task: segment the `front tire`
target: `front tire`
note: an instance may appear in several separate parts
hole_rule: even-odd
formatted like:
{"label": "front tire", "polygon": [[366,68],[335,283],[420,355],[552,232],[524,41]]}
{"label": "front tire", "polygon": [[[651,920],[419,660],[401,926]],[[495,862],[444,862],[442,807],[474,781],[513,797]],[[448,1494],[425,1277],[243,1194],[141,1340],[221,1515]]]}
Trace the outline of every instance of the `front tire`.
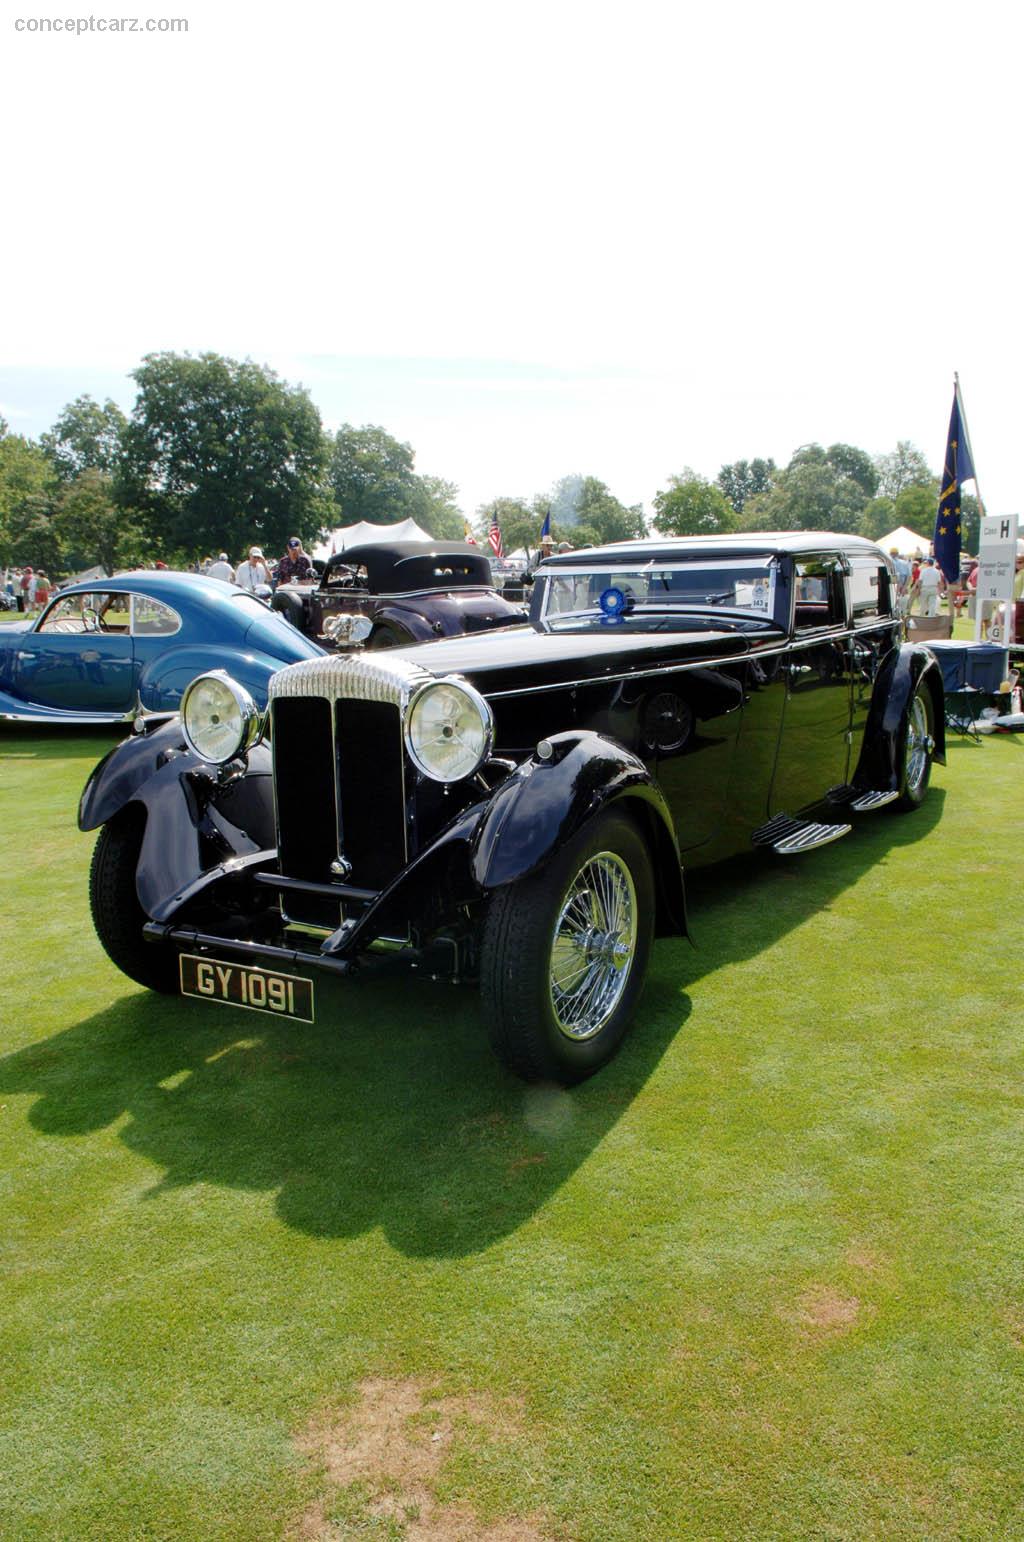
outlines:
{"label": "front tire", "polygon": [[915,689],[908,708],[905,729],[900,795],[894,806],[898,812],[911,812],[922,804],[928,788],[934,751],[934,708],[930,692],[919,684]]}
{"label": "front tire", "polygon": [[116,815],[101,831],[95,847],[90,870],[89,889],[91,913],[97,934],[110,959],[127,976],[149,989],[174,994],[178,987],[177,957],[174,953],[145,941],[142,930],[148,918],[139,903],[136,887],[136,874],[145,826],[142,810],[129,808]]}
{"label": "front tire", "polygon": [[490,902],[481,948],[481,988],[492,1046],[501,1062],[523,1078],[571,1085],[591,1075],[612,1057],[622,1041],[643,986],[653,933],[655,901],[650,852],[634,824],[623,814],[607,811],[589,823],[543,871],[500,889]]}

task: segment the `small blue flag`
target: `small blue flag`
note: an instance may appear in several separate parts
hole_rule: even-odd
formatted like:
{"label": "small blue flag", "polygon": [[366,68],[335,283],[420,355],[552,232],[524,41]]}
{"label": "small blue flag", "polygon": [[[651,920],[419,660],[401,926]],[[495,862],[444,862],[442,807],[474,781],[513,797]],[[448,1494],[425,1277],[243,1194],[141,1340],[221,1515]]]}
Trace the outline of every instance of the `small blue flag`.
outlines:
{"label": "small blue flag", "polygon": [[961,489],[964,481],[975,479],[973,459],[957,380],[955,386],[933,543],[936,560],[949,583],[959,578],[962,540]]}
{"label": "small blue flag", "polygon": [[550,509],[545,515],[542,526],[540,536],[541,541],[550,540],[551,536],[551,520]]}

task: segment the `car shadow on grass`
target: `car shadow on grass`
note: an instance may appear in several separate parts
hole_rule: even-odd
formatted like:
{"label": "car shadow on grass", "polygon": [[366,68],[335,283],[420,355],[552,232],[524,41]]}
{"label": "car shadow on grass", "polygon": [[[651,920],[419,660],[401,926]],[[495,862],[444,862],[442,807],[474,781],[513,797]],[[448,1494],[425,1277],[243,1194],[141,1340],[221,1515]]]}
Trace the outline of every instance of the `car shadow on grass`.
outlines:
{"label": "car shadow on grass", "polygon": [[501,1071],[489,1051],[476,992],[408,976],[318,982],[316,1026],[288,1025],[262,1014],[137,992],[73,1026],[0,1060],[0,1093],[37,1095],[29,1122],[48,1136],[82,1136],[122,1120],[117,1137],[161,1171],[146,1198],[198,1183],[274,1193],[281,1221],[309,1235],[349,1237],[380,1226],[394,1247],[410,1256],[462,1256],[477,1252],[520,1227],[583,1164],[638,1096],[692,1011],[688,990],[721,964],[762,953],[904,844],[923,839],[941,818],[942,792],[936,791],[911,819],[866,819],[849,839],[800,859],[749,858],[698,876],[692,887],[698,950],[681,940],[660,943],[633,1028],[619,1056],[593,1080],[571,1091],[525,1086]]}

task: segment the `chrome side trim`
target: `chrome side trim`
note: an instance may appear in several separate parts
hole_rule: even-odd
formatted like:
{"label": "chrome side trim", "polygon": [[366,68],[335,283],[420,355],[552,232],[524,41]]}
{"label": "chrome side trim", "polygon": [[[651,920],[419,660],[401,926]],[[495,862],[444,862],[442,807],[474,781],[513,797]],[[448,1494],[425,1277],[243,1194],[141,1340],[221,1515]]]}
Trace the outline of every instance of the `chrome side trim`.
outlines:
{"label": "chrome side trim", "polygon": [[65,714],[55,710],[47,713],[22,713],[0,712],[0,721],[32,723],[42,725],[89,726],[107,726],[120,724],[131,725],[135,716],[134,710],[124,713],[94,714],[90,715],[71,712]]}
{"label": "chrome side trim", "polygon": [[[714,669],[776,657],[819,646],[824,642],[844,641],[854,636],[853,630],[818,634],[811,638],[787,643],[782,646],[753,651],[749,650],[718,659],[705,657],[700,659],[645,669],[561,680],[554,684],[525,686],[520,689],[499,691],[483,691],[489,700],[606,683],[656,677],[688,671]],[[890,625],[895,626],[895,621],[890,621]]]}

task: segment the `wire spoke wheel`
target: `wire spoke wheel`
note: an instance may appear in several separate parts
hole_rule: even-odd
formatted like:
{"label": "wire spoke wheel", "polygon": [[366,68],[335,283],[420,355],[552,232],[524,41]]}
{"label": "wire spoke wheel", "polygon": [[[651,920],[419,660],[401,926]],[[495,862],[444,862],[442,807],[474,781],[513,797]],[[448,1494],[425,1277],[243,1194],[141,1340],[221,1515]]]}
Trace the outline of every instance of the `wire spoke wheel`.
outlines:
{"label": "wire spoke wheel", "polygon": [[904,784],[908,795],[915,796],[920,793],[925,781],[934,744],[929,731],[929,721],[925,703],[920,694],[915,694],[909,710],[906,742]]}
{"label": "wire spoke wheel", "polygon": [[571,881],[553,929],[550,958],[550,998],[556,1026],[566,1037],[579,1043],[596,1035],[615,1011],[625,991],[637,950],[638,922],[636,889],[627,863],[615,852],[602,851],[590,858]]}

